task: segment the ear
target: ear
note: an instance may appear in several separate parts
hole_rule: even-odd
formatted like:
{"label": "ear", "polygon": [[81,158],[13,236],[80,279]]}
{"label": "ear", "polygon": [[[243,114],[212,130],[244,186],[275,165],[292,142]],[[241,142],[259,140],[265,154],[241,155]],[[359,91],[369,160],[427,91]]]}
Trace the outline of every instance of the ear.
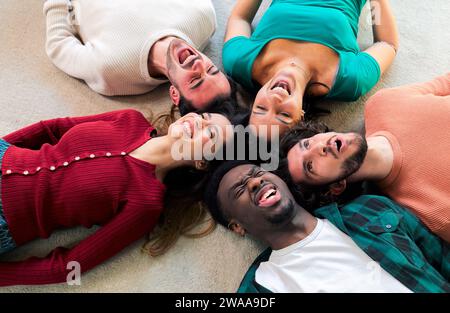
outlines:
{"label": "ear", "polygon": [[206,171],[208,168],[208,162],[204,160],[199,160],[195,161],[195,168],[198,170]]}
{"label": "ear", "polygon": [[331,194],[336,196],[339,195],[345,191],[346,187],[346,181],[345,179],[338,182],[331,184],[329,188]]}
{"label": "ear", "polygon": [[177,88],[173,85],[171,85],[169,89],[169,94],[173,104],[176,106],[178,106],[180,101],[180,93]]}
{"label": "ear", "polygon": [[230,230],[238,234],[243,237],[244,236],[245,236],[246,231],[240,224],[233,220],[231,220],[228,227]]}

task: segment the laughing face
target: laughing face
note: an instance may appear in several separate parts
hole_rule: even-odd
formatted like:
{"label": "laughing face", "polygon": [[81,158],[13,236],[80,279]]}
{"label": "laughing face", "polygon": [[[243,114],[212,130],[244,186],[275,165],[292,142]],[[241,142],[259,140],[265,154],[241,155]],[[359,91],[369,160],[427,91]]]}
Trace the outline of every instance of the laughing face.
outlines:
{"label": "laughing face", "polygon": [[296,213],[295,201],[288,188],[284,182],[277,176],[253,165],[242,165],[234,168],[225,175],[220,183],[218,191],[218,202],[221,204],[224,214],[230,218],[231,223],[237,223],[248,232],[256,236],[265,232],[281,227],[292,220]]}
{"label": "laughing face", "polygon": [[[232,136],[226,129],[231,125],[230,121],[222,115],[213,113],[202,113],[204,114],[189,113],[170,125],[168,132],[168,135],[174,139],[184,151],[176,151],[182,153],[186,153],[185,149],[188,151],[189,155],[185,156],[184,160],[198,160],[210,157],[223,146],[224,142]],[[211,152],[211,155],[205,155],[206,152]],[[176,155],[174,158],[178,158]]]}
{"label": "laughing face", "polygon": [[351,175],[359,169],[364,159],[367,152],[367,142],[362,136],[356,133],[339,133],[329,132],[318,134],[312,137],[301,140],[289,150],[287,157],[289,170],[291,176],[294,182],[314,186],[324,185],[341,180]]}
{"label": "laughing face", "polygon": [[250,119],[250,125],[269,125],[267,126],[275,125],[279,126],[279,131],[281,135],[302,119],[304,114],[302,108],[303,98],[303,94],[297,87],[294,74],[294,69],[284,69],[278,73],[260,89],[255,99]]}
{"label": "laughing face", "polygon": [[227,96],[231,93],[231,88],[227,78],[213,63],[209,58],[195,49],[184,41],[179,39],[175,39],[171,41],[167,54],[167,61],[168,77],[173,85],[171,88],[171,96],[174,103],[178,104],[180,96],[182,96],[192,103],[195,109],[204,109],[214,98],[222,96]]}

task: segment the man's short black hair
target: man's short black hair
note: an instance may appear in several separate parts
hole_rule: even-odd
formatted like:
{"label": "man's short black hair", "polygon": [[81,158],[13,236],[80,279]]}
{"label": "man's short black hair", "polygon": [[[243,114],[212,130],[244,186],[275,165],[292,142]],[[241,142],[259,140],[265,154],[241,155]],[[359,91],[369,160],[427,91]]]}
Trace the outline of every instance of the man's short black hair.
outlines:
{"label": "man's short black hair", "polygon": [[229,218],[224,214],[223,209],[218,199],[218,190],[221,182],[223,178],[229,171],[238,166],[250,164],[254,164],[252,162],[240,160],[234,160],[232,161],[226,161],[217,166],[206,185],[206,188],[204,194],[204,202],[207,206],[214,220],[225,227],[228,227],[229,222]]}

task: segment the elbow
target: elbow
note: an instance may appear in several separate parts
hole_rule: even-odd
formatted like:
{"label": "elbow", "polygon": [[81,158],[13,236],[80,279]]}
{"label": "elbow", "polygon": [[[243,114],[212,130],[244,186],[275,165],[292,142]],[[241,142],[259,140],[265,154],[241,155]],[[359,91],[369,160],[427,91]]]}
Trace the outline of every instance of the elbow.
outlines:
{"label": "elbow", "polygon": [[59,42],[54,39],[51,39],[46,41],[45,50],[48,57],[54,62],[58,55],[58,51],[60,50],[58,43]]}
{"label": "elbow", "polygon": [[390,44],[394,49],[397,55],[400,46],[399,41],[398,35],[397,37],[393,39],[390,43]]}

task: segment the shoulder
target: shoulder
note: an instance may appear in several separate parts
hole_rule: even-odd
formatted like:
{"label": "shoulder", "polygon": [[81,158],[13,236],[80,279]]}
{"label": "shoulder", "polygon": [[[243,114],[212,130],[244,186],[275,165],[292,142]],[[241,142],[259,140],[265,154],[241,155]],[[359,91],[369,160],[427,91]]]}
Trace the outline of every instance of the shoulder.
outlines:
{"label": "shoulder", "polygon": [[250,90],[254,89],[252,78],[252,70],[253,64],[263,46],[263,45],[254,41],[250,38],[243,36],[236,36],[225,42],[222,52],[222,61],[225,72],[235,80],[246,88]]}
{"label": "shoulder", "polygon": [[368,118],[374,117],[378,119],[383,116],[395,119],[399,117],[398,114],[408,107],[408,101],[405,101],[405,90],[398,88],[385,88],[378,91],[368,99],[365,105],[365,117]]}
{"label": "shoulder", "polygon": [[234,62],[246,55],[248,53],[248,49],[250,45],[250,38],[243,36],[235,36],[224,43],[222,51],[222,55],[224,63],[224,67],[226,62]]}
{"label": "shoulder", "polygon": [[[122,109],[124,110],[120,110],[114,111],[118,118],[127,121],[127,120],[146,124],[149,126],[151,126],[150,124],[142,112],[139,111],[134,109]],[[134,125],[129,125],[132,126]]]}
{"label": "shoulder", "polygon": [[343,206],[341,210],[346,217],[345,220],[348,223],[363,227],[373,233],[383,233],[396,231],[405,223],[411,223],[411,213],[406,209],[402,207],[394,201],[384,196],[370,195],[363,195],[348,204]]}
{"label": "shoulder", "polygon": [[338,98],[346,100],[354,101],[369,92],[376,84],[379,81],[381,74],[380,68],[376,60],[368,54],[364,52],[341,52],[339,54],[340,58],[340,62],[336,84],[336,92],[341,95]]}
{"label": "shoulder", "polygon": [[384,212],[389,211],[401,211],[402,209],[392,200],[384,196],[372,195],[362,195],[342,206],[338,209],[344,214],[354,217],[357,215],[365,216],[366,219],[369,219],[378,216]]}
{"label": "shoulder", "polygon": [[379,208],[388,207],[396,203],[392,201],[392,200],[384,196],[374,195],[363,195],[356,198],[352,201],[345,205],[343,206],[346,207],[351,206],[355,207],[359,207],[363,206],[373,208]]}
{"label": "shoulder", "polygon": [[259,255],[254,261],[250,267],[247,271],[244,277],[241,282],[241,283],[237,292],[240,293],[266,293],[271,291],[260,285],[256,281],[256,272],[262,262],[264,262],[268,260],[272,252],[272,251],[269,247]]}

